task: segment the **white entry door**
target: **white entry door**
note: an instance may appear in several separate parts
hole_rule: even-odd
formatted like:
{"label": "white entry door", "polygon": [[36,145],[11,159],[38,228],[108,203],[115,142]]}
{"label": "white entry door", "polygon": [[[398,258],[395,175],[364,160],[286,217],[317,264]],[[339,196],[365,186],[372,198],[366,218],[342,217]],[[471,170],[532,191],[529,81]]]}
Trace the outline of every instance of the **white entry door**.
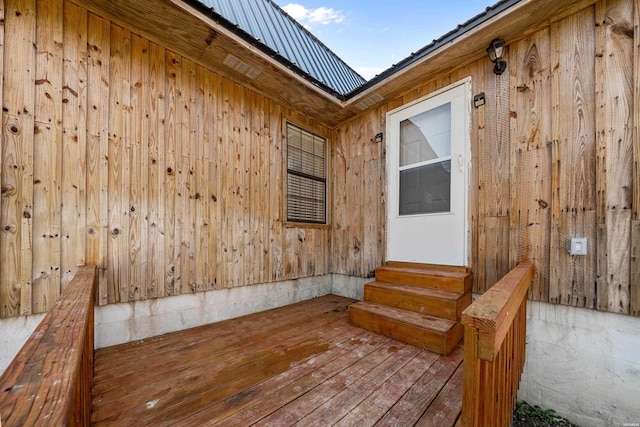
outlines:
{"label": "white entry door", "polygon": [[470,98],[470,80],[465,80],[427,98],[388,113],[387,120],[387,166],[389,189],[387,252],[387,260],[461,266],[468,266],[467,253],[468,218],[467,199],[469,158]]}

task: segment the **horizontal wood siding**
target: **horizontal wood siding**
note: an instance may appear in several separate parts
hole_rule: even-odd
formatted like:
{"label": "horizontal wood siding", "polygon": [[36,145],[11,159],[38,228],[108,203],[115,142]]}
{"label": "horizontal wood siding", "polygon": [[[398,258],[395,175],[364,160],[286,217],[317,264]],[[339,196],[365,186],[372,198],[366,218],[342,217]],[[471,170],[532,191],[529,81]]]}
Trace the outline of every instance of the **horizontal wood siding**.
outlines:
{"label": "horizontal wood siding", "polygon": [[[0,155],[2,195],[0,206],[0,318],[47,311],[81,264],[98,265],[98,304],[107,304],[327,274],[329,266],[329,229],[290,226],[283,222],[283,121],[285,117],[321,135],[330,136],[327,128],[229,80],[184,57],[66,0],[0,0],[2,51],[1,57],[3,121]],[[361,168],[371,173],[370,180],[380,186],[377,170]],[[376,243],[367,250],[377,254]],[[368,154],[376,163],[381,156]]]}
{"label": "horizontal wood siding", "polygon": [[[529,293],[531,299],[627,314],[640,315],[639,233],[638,214],[640,187],[638,178],[640,69],[638,58],[639,6],[632,0],[603,0],[537,28],[518,40],[507,40],[507,72],[496,77],[486,56],[417,86],[405,94],[336,128],[333,136],[334,194],[332,246],[332,272],[368,276],[370,266],[385,261],[384,228],[386,212],[384,145],[377,150],[381,157],[354,164],[353,160],[371,152],[373,135],[385,131],[385,112],[433,92],[463,78],[472,77],[472,94],[485,93],[486,105],[472,110],[471,148],[472,158],[470,197],[471,251],[470,262],[474,275],[474,292],[484,292],[519,262],[531,259],[537,267]],[[568,255],[570,237],[588,237],[588,256],[581,257]],[[379,187],[370,184],[371,166],[383,180]],[[360,250],[376,238],[380,242],[376,252]],[[377,214],[379,222],[371,225],[370,219]]]}

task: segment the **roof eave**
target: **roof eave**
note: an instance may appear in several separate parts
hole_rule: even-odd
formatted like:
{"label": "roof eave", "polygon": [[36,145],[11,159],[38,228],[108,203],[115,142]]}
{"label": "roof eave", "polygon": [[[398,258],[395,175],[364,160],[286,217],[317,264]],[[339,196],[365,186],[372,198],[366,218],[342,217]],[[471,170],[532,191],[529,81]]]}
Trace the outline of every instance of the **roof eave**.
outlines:
{"label": "roof eave", "polygon": [[345,108],[355,108],[361,102],[374,98],[380,100],[367,108],[371,109],[416,87],[418,79],[425,82],[454,70],[486,56],[485,48],[496,37],[506,39],[507,45],[530,35],[545,27],[593,4],[597,0],[504,0],[494,6],[492,12],[485,11],[486,16],[478,15],[456,29],[428,45],[413,55],[371,80],[364,86],[353,91],[346,95]]}
{"label": "roof eave", "polygon": [[212,8],[209,8],[198,0],[179,0],[196,10],[227,30],[251,45],[281,65],[289,69],[312,85],[320,89],[328,95],[340,101],[345,101],[347,97],[314,77],[256,38],[228,20]]}
{"label": "roof eave", "polygon": [[401,72],[406,68],[420,61],[434,52],[452,42],[463,35],[500,14],[522,0],[503,0],[498,3],[488,8],[483,12],[470,19],[464,23],[459,25],[454,29],[412,54],[386,70],[377,75],[362,86],[355,89],[345,95],[345,100],[349,100],[364,92],[391,77]]}

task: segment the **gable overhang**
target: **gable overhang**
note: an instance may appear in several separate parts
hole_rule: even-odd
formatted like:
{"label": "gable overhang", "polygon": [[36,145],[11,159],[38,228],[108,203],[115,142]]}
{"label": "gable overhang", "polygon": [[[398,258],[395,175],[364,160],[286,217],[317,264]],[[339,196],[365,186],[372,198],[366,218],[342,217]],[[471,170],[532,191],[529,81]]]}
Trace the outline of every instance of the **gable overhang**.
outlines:
{"label": "gable overhang", "polygon": [[[508,44],[526,37],[545,27],[593,4],[596,0],[503,0],[390,68],[350,93],[341,94],[323,84],[197,0],[69,0],[126,28],[134,33],[156,42],[237,83],[247,87],[293,110],[299,111],[329,127],[335,127],[356,116],[396,99],[420,84],[437,78],[483,57],[488,61],[485,50],[491,40],[497,37],[503,38]],[[257,77],[251,78],[223,64],[230,54],[256,71]]]}
{"label": "gable overhang", "polygon": [[[284,106],[318,118],[322,122],[323,112],[330,118],[343,116],[339,113],[344,110],[344,96],[313,78],[259,41],[254,39],[218,14],[195,0],[68,0],[138,35],[146,38],[231,80],[280,103]],[[256,71],[257,76],[252,77],[224,64],[230,55],[239,59],[248,67]]]}
{"label": "gable overhang", "polygon": [[198,0],[171,0],[177,7],[181,7],[188,13],[194,14],[197,18],[205,22],[213,21],[219,27],[217,31],[222,32],[226,32],[225,36],[229,38],[235,36],[239,42],[241,40],[256,49],[255,53],[260,54],[264,60],[270,59],[281,66],[285,70],[293,73],[298,78],[311,84],[312,88],[316,89],[333,97],[339,100],[344,100],[344,95],[323,82],[315,78],[301,68],[296,64],[290,61],[271,48],[242,29],[236,24],[228,20],[213,9],[206,6]]}
{"label": "gable overhang", "polygon": [[595,0],[505,0],[457,28],[369,81],[366,85],[357,89],[346,95],[345,104],[346,109],[372,97],[381,98],[388,102],[415,88],[418,84],[435,79],[484,57],[489,62],[485,49],[494,38],[502,38],[508,44],[522,39],[595,3]]}

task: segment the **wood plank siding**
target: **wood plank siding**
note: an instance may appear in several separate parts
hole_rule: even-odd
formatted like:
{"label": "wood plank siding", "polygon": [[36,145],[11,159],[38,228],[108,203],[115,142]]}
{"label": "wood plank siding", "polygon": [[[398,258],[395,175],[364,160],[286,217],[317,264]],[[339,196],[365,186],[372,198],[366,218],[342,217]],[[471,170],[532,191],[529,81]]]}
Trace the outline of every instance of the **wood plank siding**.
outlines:
{"label": "wood plank siding", "polygon": [[[373,136],[386,130],[386,113],[470,76],[473,94],[485,93],[486,105],[471,109],[471,168],[469,197],[470,263],[476,292],[484,292],[519,262],[531,259],[537,267],[529,293],[531,299],[640,316],[640,35],[640,8],[635,0],[521,1],[496,22],[489,20],[422,61],[386,78],[346,103],[333,98],[246,43],[237,40],[181,1],[67,0],[0,0],[0,95],[3,105],[0,152],[0,318],[46,312],[81,264],[98,265],[98,306],[327,274],[369,277],[386,259],[386,142],[376,143]],[[329,150],[327,190],[328,226],[301,226],[285,222],[285,123],[286,119],[327,138]],[[497,77],[483,49],[496,36],[506,37],[507,72]],[[229,51],[263,73],[253,81],[220,64]],[[576,257],[567,253],[570,237],[588,237],[588,256]],[[355,106],[373,92],[385,99],[362,112]]]}
{"label": "wood plank siding", "polygon": [[[472,110],[471,148],[473,157],[471,171],[471,260],[475,292],[484,292],[521,260],[533,260],[537,270],[528,294],[531,299],[621,313],[639,315],[640,279],[637,256],[640,244],[637,221],[638,181],[638,137],[632,135],[639,122],[638,102],[640,65],[638,58],[638,4],[631,0],[603,0],[566,16],[562,16],[530,31],[518,40],[508,40],[507,71],[500,76],[493,75],[491,63],[484,57],[424,82],[374,110],[362,114],[335,129],[332,153],[333,177],[346,191],[337,192],[333,207],[332,272],[368,276],[373,256],[379,264],[384,261],[385,171],[383,145],[371,141],[374,134],[385,130],[385,113],[466,77],[471,77],[473,94],[485,93],[486,105]],[[588,237],[588,256],[569,256],[568,251],[570,237]],[[378,241],[377,253],[366,249],[374,239]],[[378,215],[381,221],[372,229],[370,219]],[[367,207],[362,216],[354,215],[365,203]],[[382,178],[382,184],[371,181],[371,175]],[[372,208],[369,201],[378,198],[381,202]],[[352,159],[361,158],[357,166]]]}
{"label": "wood plank siding", "polygon": [[49,308],[81,264],[96,264],[99,270],[98,301],[100,305],[325,274],[329,273],[329,228],[285,225],[283,214],[283,118],[287,118],[319,134],[329,136],[329,129],[201,66],[201,65],[66,0],[0,0],[0,11],[7,17],[3,22],[3,125],[1,150],[0,318],[42,312]]}

